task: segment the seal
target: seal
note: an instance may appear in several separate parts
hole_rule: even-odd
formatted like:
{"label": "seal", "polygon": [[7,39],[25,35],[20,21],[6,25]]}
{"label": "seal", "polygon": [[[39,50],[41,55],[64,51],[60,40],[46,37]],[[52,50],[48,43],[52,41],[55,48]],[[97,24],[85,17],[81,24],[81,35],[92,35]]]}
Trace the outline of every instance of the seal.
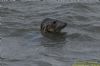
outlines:
{"label": "seal", "polygon": [[68,24],[62,21],[50,18],[46,18],[42,21],[41,25],[40,30],[42,33],[60,33],[62,29],[66,27],[67,25]]}

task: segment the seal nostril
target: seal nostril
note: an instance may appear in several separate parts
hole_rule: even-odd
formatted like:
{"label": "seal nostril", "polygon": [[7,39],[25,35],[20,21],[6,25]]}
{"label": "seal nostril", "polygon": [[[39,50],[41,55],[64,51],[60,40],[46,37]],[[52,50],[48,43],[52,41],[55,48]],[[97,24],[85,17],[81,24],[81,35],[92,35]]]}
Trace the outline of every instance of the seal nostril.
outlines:
{"label": "seal nostril", "polygon": [[67,26],[67,23],[64,23],[63,26],[63,28]]}

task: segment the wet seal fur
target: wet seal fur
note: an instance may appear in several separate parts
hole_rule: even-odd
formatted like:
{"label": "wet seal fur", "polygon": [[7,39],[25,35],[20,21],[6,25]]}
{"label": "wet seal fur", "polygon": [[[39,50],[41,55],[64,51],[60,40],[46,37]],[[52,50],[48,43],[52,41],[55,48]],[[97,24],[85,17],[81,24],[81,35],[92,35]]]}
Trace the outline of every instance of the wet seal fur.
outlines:
{"label": "wet seal fur", "polygon": [[51,38],[55,37],[59,38],[57,37],[62,37],[63,34],[64,36],[65,32],[61,32],[61,30],[67,26],[67,23],[66,23],[62,21],[50,18],[46,18],[42,21],[41,25],[40,30],[43,35],[50,38],[51,36]]}
{"label": "wet seal fur", "polygon": [[41,32],[46,33],[60,33],[62,29],[66,27],[67,25],[68,24],[64,22],[59,20],[48,18],[46,18],[46,20],[45,18],[41,24],[41,30],[40,28]]}

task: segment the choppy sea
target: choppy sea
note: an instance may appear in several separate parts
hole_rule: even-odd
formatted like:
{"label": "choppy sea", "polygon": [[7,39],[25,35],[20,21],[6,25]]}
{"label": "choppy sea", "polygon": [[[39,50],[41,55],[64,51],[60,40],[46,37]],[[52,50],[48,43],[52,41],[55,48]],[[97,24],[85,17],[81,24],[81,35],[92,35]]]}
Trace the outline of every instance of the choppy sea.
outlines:
{"label": "choppy sea", "polygon": [[[53,2],[53,0],[49,2],[50,1],[44,1],[40,0],[42,1],[16,1],[8,2],[10,1],[4,2],[0,2],[0,66],[72,66],[73,63],[79,60],[83,60],[81,61],[87,60],[91,60],[100,61],[100,2],[85,3],[79,2],[71,3],[59,2],[59,3],[56,1]],[[63,40],[60,40],[61,38],[58,40],[53,40],[46,38],[42,35],[41,34],[40,29],[40,25],[43,19],[47,17],[61,20],[67,23],[68,23],[68,25],[63,31],[67,32],[67,36],[63,38]]]}

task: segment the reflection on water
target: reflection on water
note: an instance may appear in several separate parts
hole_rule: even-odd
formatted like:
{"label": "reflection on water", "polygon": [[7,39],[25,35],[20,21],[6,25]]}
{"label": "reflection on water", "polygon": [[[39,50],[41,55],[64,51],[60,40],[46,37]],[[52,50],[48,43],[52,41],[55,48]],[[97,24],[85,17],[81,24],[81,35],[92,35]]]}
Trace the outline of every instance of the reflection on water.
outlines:
{"label": "reflection on water", "polygon": [[[53,4],[50,2],[36,1],[30,2],[10,2],[0,3],[1,7],[0,5],[0,65],[3,66],[70,66],[75,62],[78,60],[91,60],[95,59],[95,61],[99,61],[100,55],[100,32],[99,27],[100,29],[100,14],[100,4],[98,3],[54,3]],[[65,32],[67,33],[57,34],[41,34],[40,29],[40,25],[43,19],[48,17],[58,19],[68,23],[68,26],[62,31]]]}

